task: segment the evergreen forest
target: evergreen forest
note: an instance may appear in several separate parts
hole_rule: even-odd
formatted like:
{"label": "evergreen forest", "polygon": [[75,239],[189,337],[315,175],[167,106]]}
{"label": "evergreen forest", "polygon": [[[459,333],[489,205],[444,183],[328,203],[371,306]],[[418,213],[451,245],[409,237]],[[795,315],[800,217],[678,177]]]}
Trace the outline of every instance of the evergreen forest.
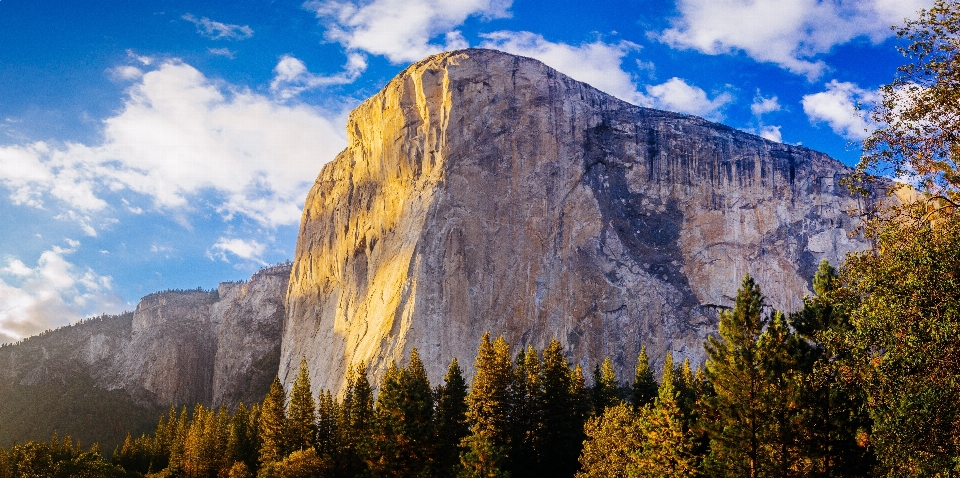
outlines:
{"label": "evergreen forest", "polygon": [[260,477],[577,477],[949,477],[960,473],[960,152],[960,55],[960,0],[935,0],[934,6],[900,28],[899,35],[910,43],[902,52],[911,60],[881,92],[882,102],[871,114],[879,127],[864,143],[864,158],[848,184],[856,193],[871,176],[897,177],[912,185],[912,199],[895,201],[873,211],[862,211],[862,233],[874,247],[850,254],[836,267],[821,263],[801,310],[785,313],[767,306],[760,285],[746,275],[731,308],[719,312],[719,330],[705,342],[705,364],[676,363],[669,353],[656,371],[644,349],[640,350],[632,380],[617,380],[609,358],[587,370],[569,362],[560,341],[553,340],[540,351],[530,346],[514,349],[503,339],[484,335],[478,347],[470,384],[454,358],[441,384],[431,384],[416,349],[402,365],[393,364],[374,388],[362,363],[351,367],[342,394],[311,390],[305,360],[288,393],[276,378],[262,402],[215,410],[199,405],[163,413],[153,433],[130,435],[111,453],[54,435],[48,442],[30,442],[0,449],[0,477],[157,477],[223,478]]}

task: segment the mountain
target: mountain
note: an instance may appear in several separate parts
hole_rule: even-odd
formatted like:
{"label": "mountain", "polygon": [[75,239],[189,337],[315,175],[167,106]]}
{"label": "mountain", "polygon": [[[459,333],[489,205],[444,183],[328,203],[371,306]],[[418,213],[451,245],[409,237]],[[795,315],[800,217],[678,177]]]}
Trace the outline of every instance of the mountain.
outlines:
{"label": "mountain", "polygon": [[703,361],[703,340],[717,329],[717,311],[730,306],[744,274],[750,273],[762,287],[770,306],[788,311],[798,309],[821,259],[837,264],[846,252],[867,247],[864,239],[850,235],[859,222],[846,212],[868,207],[873,199],[853,195],[839,183],[851,170],[828,156],[805,148],[773,142],[700,118],[630,105],[533,60],[490,50],[472,49],[439,54],[412,65],[352,112],[347,125],[348,147],[322,169],[305,203],[287,298],[279,372],[286,384],[292,381],[302,356],[308,360],[314,388],[340,389],[349,364],[365,361],[375,381],[392,361],[402,362],[416,346],[434,384],[440,381],[451,358],[471,365],[482,333],[502,334],[511,345],[543,347],[554,336],[563,343],[569,360],[590,368],[610,355],[620,379],[630,379],[641,344],[659,361],[669,349],[677,360]]}
{"label": "mountain", "polygon": [[98,440],[108,452],[128,431],[136,433],[153,429],[161,412],[171,405],[235,406],[240,401],[248,404],[261,401],[278,369],[281,330],[285,313],[284,300],[291,266],[281,265],[262,269],[245,282],[222,282],[217,289],[157,292],[142,298],[133,313],[98,317],[29,338],[15,345],[0,345],[0,446],[8,446],[14,441],[47,440],[53,432],[70,435],[88,444]]}

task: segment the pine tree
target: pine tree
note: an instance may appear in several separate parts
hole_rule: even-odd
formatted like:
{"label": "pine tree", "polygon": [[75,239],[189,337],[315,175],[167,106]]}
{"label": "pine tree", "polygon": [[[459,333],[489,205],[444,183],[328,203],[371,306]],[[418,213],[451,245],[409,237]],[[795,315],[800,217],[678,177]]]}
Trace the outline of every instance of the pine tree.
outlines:
{"label": "pine tree", "polygon": [[404,476],[406,470],[400,442],[404,433],[403,396],[401,381],[401,371],[393,361],[387,369],[381,380],[371,429],[370,450],[368,460],[371,470],[375,476]]}
{"label": "pine tree", "polygon": [[407,367],[402,372],[401,377],[402,405],[404,428],[401,443],[401,450],[408,467],[412,474],[422,476],[430,471],[429,467],[434,458],[434,445],[433,434],[435,426],[434,419],[434,395],[424,365],[419,356],[418,352],[415,347],[411,352]]}
{"label": "pine tree", "polygon": [[570,476],[578,469],[577,459],[579,455],[583,439],[583,422],[572,417],[575,406],[575,389],[570,367],[563,354],[563,349],[559,341],[553,339],[543,351],[541,370],[541,378],[543,390],[540,408],[541,425],[537,433],[537,441],[540,459],[540,472],[542,476]]}
{"label": "pine tree", "polygon": [[185,447],[187,436],[188,427],[187,408],[183,406],[176,420],[171,419],[168,423],[168,429],[170,436],[170,451],[168,469],[173,473],[179,473],[183,470]]}
{"label": "pine tree", "polygon": [[535,474],[539,465],[536,438],[540,425],[540,406],[543,394],[540,373],[540,362],[538,354],[532,346],[528,346],[526,351],[520,350],[515,359],[511,389],[510,422],[510,448],[507,454],[511,459],[507,466],[516,476],[530,476]]}
{"label": "pine tree", "polygon": [[302,450],[315,447],[316,443],[316,405],[312,395],[306,359],[302,357],[298,374],[292,386],[287,413],[285,435],[287,451]]}
{"label": "pine tree", "polygon": [[796,424],[799,420],[800,377],[798,371],[796,338],[790,331],[781,313],[776,312],[758,341],[757,347],[761,368],[765,376],[765,382],[762,395],[762,405],[764,414],[767,418],[767,423],[762,429],[762,441],[770,473],[779,476],[786,476],[797,467],[797,450],[798,432]]}
{"label": "pine tree", "polygon": [[510,478],[511,474],[503,469],[504,457],[504,449],[493,444],[491,439],[484,435],[473,434],[464,439],[466,449],[461,456],[461,463],[459,469],[458,478]]}
{"label": "pine tree", "polygon": [[285,454],[285,425],[286,419],[285,412],[286,396],[279,378],[275,377],[267,394],[260,408],[259,425],[260,450],[259,455],[260,466],[282,459]]}
{"label": "pine tree", "polygon": [[244,404],[240,403],[235,414],[231,418],[227,447],[227,456],[230,463],[242,462],[245,470],[255,470],[258,459],[258,452],[254,435],[254,431],[251,426],[251,418],[250,413]]}
{"label": "pine tree", "polygon": [[637,463],[633,453],[643,447],[645,437],[639,423],[638,414],[628,405],[622,403],[605,409],[604,413],[590,418],[584,426],[586,438],[579,459],[581,470],[576,474],[576,478],[621,478],[626,476],[628,467]]}
{"label": "pine tree", "polygon": [[317,402],[317,447],[319,456],[333,459],[336,455],[338,446],[337,435],[338,437],[337,426],[338,416],[340,412],[338,403],[333,397],[329,390],[324,390],[319,394]]}
{"label": "pine tree", "polygon": [[602,364],[596,367],[593,373],[593,379],[594,383],[591,389],[591,396],[594,408],[594,415],[602,415],[605,409],[618,403],[619,399],[617,395],[619,388],[610,358],[606,357]]}
{"label": "pine tree", "polygon": [[317,478],[329,476],[332,467],[330,461],[317,455],[316,450],[312,447],[294,451],[282,460],[275,463],[272,470],[273,476],[280,478]]}
{"label": "pine tree", "polygon": [[508,345],[502,337],[497,338],[494,342],[490,341],[489,333],[484,333],[476,358],[475,371],[467,401],[468,405],[467,417],[471,425],[471,434],[487,438],[494,449],[509,450],[509,437],[512,373],[512,367]]}
{"label": "pine tree", "polygon": [[799,454],[808,465],[803,471],[807,476],[822,477],[845,476],[867,476],[875,462],[872,450],[858,442],[857,437],[871,426],[861,382],[852,375],[850,345],[844,340],[851,331],[849,315],[836,301],[833,296],[841,287],[836,270],[824,260],[820,265],[813,281],[814,297],[804,297],[804,308],[789,316],[789,324],[800,338],[797,342],[797,353],[802,371],[799,408],[803,411],[799,426]]}
{"label": "pine tree", "polygon": [[469,425],[467,421],[467,386],[457,361],[455,357],[451,362],[444,380],[444,384],[437,387],[436,427],[436,450],[435,455],[437,476],[454,476],[458,467],[460,454],[463,450],[460,445],[461,441],[469,435]]}
{"label": "pine tree", "polygon": [[569,412],[569,418],[576,429],[579,443],[585,439],[583,432],[584,425],[588,419],[593,408],[592,407],[589,388],[586,386],[584,374],[581,366],[578,363],[570,373],[570,392],[571,404]]}
{"label": "pine tree", "polygon": [[334,476],[352,477],[368,472],[368,466],[365,459],[370,447],[369,443],[374,410],[372,389],[367,377],[365,364],[360,363],[351,367],[348,372],[346,392],[340,410],[337,428],[338,437],[337,442],[339,446],[337,455],[334,459]]}
{"label": "pine tree", "polygon": [[696,461],[692,451],[693,446],[688,435],[683,426],[683,416],[677,401],[679,393],[675,386],[676,375],[672,367],[672,354],[668,353],[661,382],[654,405],[645,407],[641,410],[638,425],[640,433],[643,437],[641,446],[632,455],[632,462],[628,466],[628,476],[640,478],[683,478],[696,476]]}
{"label": "pine tree", "polygon": [[632,390],[631,402],[635,409],[639,409],[645,405],[653,403],[657,395],[658,386],[646,352],[645,346],[641,346],[641,350],[637,362]]}
{"label": "pine tree", "polygon": [[707,353],[706,374],[713,387],[715,395],[705,403],[705,416],[716,421],[704,422],[710,437],[710,455],[705,463],[709,472],[718,476],[731,476],[757,478],[761,472],[763,421],[762,407],[764,380],[760,365],[756,343],[766,323],[762,315],[763,298],[758,285],[747,275],[740,286],[733,310],[720,313],[719,337],[709,337],[705,346]]}

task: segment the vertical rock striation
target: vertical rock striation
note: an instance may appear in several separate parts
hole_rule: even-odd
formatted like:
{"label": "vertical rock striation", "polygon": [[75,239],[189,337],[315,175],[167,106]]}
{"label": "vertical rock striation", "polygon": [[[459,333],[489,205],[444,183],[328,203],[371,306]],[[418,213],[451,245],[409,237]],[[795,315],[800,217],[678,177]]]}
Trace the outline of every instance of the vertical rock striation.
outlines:
{"label": "vertical rock striation", "polygon": [[104,390],[123,390],[136,404],[147,407],[202,404],[209,406],[234,405],[241,401],[248,404],[262,400],[278,368],[282,324],[285,313],[284,300],[291,266],[282,265],[263,269],[246,282],[223,283],[215,290],[168,291],[151,294],[142,299],[134,312],[115,317],[97,318],[31,338],[18,345],[0,347],[0,383],[12,386],[32,386],[54,383],[72,383],[79,377],[90,380],[91,385]]}
{"label": "vertical rock striation", "polygon": [[717,310],[730,306],[744,273],[756,277],[773,308],[796,310],[820,259],[837,263],[847,252],[867,245],[849,234],[856,224],[845,212],[864,205],[838,184],[849,169],[818,151],[773,142],[699,118],[633,106],[563,75],[537,61],[488,50],[465,50],[433,56],[411,66],[349,115],[347,149],[323,168],[306,201],[287,297],[280,365],[281,379],[292,381],[301,356],[308,358],[314,387],[339,390],[349,363],[366,361],[374,378],[417,346],[432,381],[440,380],[450,358],[470,365],[482,333],[503,334],[511,344],[542,347],[554,336],[563,342],[571,360],[590,367],[610,355],[620,378],[630,377],[641,344],[657,359],[671,349],[678,360],[702,361],[704,337],[715,331]]}

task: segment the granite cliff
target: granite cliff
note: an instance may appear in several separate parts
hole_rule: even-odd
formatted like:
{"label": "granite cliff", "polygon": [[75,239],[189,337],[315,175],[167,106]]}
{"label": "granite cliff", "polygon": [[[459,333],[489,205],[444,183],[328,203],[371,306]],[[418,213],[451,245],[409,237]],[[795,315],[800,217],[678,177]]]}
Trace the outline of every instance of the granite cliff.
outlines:
{"label": "granite cliff", "polygon": [[[262,269],[245,282],[221,283],[217,289],[159,292],[143,297],[133,313],[94,318],[33,337],[18,344],[0,347],[0,434],[0,446],[8,445],[14,440],[47,439],[55,429],[88,442],[114,443],[129,431],[136,433],[144,426],[155,426],[158,412],[172,405],[232,406],[241,401],[248,404],[261,401],[278,369],[285,296],[290,272],[289,264]],[[109,432],[101,431],[103,420],[113,421]],[[57,418],[54,424],[46,414]],[[67,405],[61,402],[71,396]]]}
{"label": "granite cliff", "polygon": [[347,125],[348,147],[322,170],[306,200],[287,297],[279,373],[284,382],[292,382],[301,356],[308,358],[314,388],[340,389],[349,363],[366,362],[375,381],[392,361],[402,361],[415,346],[425,362],[431,381],[440,381],[448,361],[455,356],[471,375],[476,346],[484,331],[503,336],[514,346],[531,344],[540,349],[554,336],[564,344],[570,360],[590,368],[609,355],[621,379],[630,378],[641,344],[659,361],[669,349],[681,360],[702,361],[704,337],[716,330],[717,310],[730,306],[744,274],[755,276],[772,307],[789,311],[798,308],[820,260],[837,263],[847,251],[866,247],[864,240],[850,235],[857,223],[846,212],[866,205],[838,183],[850,170],[822,153],[771,141],[696,117],[633,106],[563,75],[537,61],[488,50],[464,50],[436,55],[412,65],[352,112]]}

